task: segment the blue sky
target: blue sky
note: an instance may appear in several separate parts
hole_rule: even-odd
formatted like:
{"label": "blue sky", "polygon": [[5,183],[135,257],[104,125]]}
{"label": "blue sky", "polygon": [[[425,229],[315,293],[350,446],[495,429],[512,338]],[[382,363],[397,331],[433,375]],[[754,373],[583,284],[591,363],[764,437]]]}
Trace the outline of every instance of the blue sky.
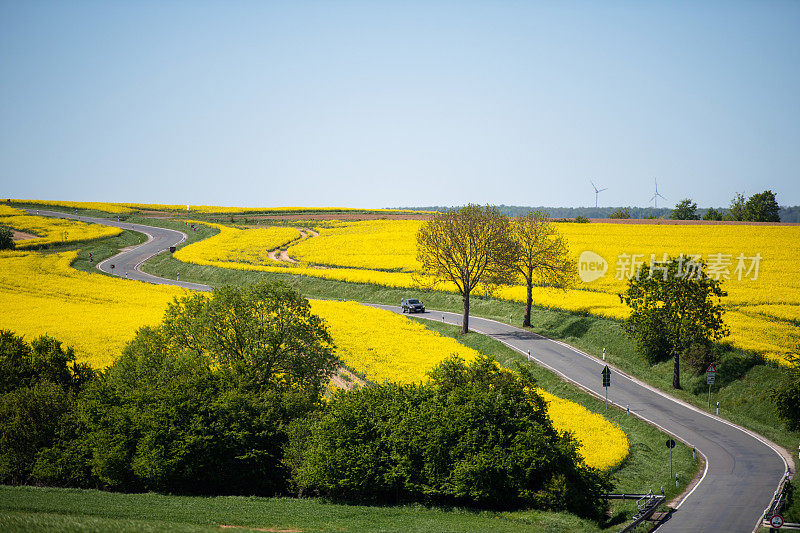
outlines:
{"label": "blue sky", "polygon": [[601,205],[648,205],[655,177],[668,206],[690,196],[701,206],[726,206],[737,191],[748,195],[772,188],[782,205],[800,205],[800,1],[697,2],[311,1],[81,1],[57,2],[0,0],[0,191],[1,197],[257,206],[333,206],[370,207],[479,204],[594,206],[592,181],[608,190],[600,194]]}

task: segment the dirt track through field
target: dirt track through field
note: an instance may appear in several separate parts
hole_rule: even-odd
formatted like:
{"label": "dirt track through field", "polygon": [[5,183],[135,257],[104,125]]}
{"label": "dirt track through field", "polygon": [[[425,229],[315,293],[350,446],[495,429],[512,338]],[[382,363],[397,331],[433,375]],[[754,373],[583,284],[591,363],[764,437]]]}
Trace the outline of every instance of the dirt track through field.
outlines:
{"label": "dirt track through field", "polygon": [[36,235],[12,229],[12,241],[21,241],[34,239],[38,238]]}
{"label": "dirt track through field", "polygon": [[298,263],[298,261],[289,256],[287,248],[308,238],[316,237],[320,236],[318,232],[309,228],[297,228],[300,234],[299,238],[287,244],[284,248],[273,250],[268,252],[269,259],[278,262],[293,263]]}

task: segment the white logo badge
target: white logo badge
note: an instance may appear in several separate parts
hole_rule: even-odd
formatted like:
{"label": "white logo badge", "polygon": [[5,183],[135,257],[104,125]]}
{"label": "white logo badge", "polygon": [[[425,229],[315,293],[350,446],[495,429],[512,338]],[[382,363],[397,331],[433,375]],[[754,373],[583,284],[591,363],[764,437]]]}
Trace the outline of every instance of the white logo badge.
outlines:
{"label": "white logo badge", "polygon": [[585,251],[580,254],[578,264],[579,276],[582,281],[586,283],[589,283],[603,277],[606,273],[608,269],[608,263],[603,257],[592,251]]}

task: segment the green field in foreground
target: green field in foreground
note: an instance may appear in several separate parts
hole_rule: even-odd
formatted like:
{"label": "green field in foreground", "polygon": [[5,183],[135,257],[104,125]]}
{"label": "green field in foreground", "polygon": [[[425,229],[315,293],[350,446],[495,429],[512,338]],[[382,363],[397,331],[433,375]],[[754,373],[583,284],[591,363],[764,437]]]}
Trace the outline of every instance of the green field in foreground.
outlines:
{"label": "green field in foreground", "polygon": [[119,532],[194,531],[220,531],[222,526],[236,526],[234,530],[285,531],[401,531],[405,532],[452,531],[495,531],[499,532],[562,531],[599,531],[597,525],[568,514],[531,511],[509,513],[477,512],[460,509],[442,510],[413,505],[386,507],[355,506],[332,504],[316,499],[237,497],[192,497],[151,494],[121,494],[90,490],[0,486],[0,531],[115,531]]}

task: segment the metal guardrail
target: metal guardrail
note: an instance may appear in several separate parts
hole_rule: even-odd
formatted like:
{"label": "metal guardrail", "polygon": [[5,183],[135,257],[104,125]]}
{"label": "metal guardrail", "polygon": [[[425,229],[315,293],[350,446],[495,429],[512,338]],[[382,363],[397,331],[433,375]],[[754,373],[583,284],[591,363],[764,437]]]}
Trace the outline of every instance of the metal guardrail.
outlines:
{"label": "metal guardrail", "polygon": [[[762,521],[762,526],[769,528],[771,519],[774,515],[779,514],[786,502],[786,496],[790,486],[790,479],[787,473],[781,481],[774,495],[771,503],[765,510]],[[785,524],[782,528],[793,529],[796,524]]]}
{"label": "metal guardrail", "polygon": [[650,519],[653,514],[665,500],[665,495],[655,495],[650,491],[646,494],[607,494],[606,499],[636,500],[638,512],[632,518],[632,522],[623,528],[619,533],[626,533],[631,531],[646,521]]}

